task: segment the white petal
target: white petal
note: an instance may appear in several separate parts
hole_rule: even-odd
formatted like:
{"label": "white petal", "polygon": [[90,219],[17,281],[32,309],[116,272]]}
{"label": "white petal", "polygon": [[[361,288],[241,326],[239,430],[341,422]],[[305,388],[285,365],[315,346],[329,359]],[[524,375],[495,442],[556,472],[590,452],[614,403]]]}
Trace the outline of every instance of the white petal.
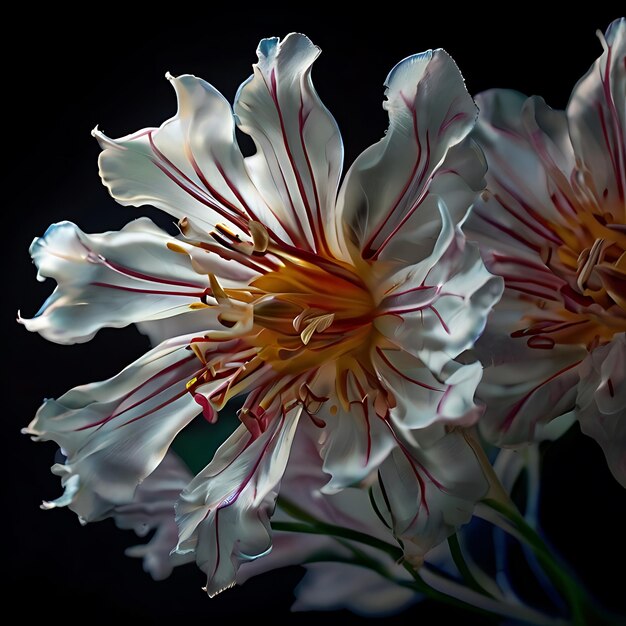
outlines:
{"label": "white petal", "polygon": [[511,290],[505,290],[504,296],[489,320],[485,333],[476,343],[475,352],[485,366],[477,396],[486,404],[486,411],[480,422],[481,432],[490,442],[500,446],[515,446],[544,439],[552,439],[559,435],[571,425],[573,418],[571,411],[574,406],[579,375],[577,368],[588,352],[583,346],[571,345],[555,345],[549,350],[533,348],[527,342],[527,337],[511,338],[511,333],[519,328],[523,316],[533,314],[528,301],[519,299]]}
{"label": "white petal", "polygon": [[137,323],[138,330],[149,338],[151,345],[155,346],[169,339],[183,335],[196,334],[204,334],[213,324],[207,324],[206,315],[213,319],[215,311],[199,311],[195,310],[172,317],[155,320],[146,321]]}
{"label": "white petal", "polygon": [[101,178],[113,197],[123,205],[141,206],[148,203],[178,218],[189,217],[208,232],[218,223],[226,223],[236,234],[249,235],[248,224],[250,220],[260,221],[280,236],[284,236],[284,231],[252,183],[244,166],[243,158],[235,139],[235,126],[230,104],[209,83],[190,75],[184,75],[177,78],[169,77],[176,91],[178,102],[178,113],[158,128],[148,128],[116,140],[110,139],[97,129],[93,132],[103,149],[99,161]]}
{"label": "white petal", "polygon": [[443,541],[471,518],[474,506],[487,492],[488,484],[477,458],[461,432],[457,431],[446,433],[442,425],[436,424],[427,429],[412,432],[418,446],[398,446],[381,466],[379,472],[379,479],[374,492],[376,503],[382,515],[386,517],[396,537],[403,542],[405,557],[415,565],[420,565],[427,551]]}
{"label": "white petal", "polygon": [[385,137],[364,152],[351,167],[341,188],[337,220],[348,242],[357,248],[351,250],[353,255],[369,259],[376,258],[415,263],[425,258],[420,246],[413,250],[409,244],[435,238],[439,230],[432,225],[439,223],[437,204],[432,201],[431,194],[439,195],[449,207],[455,224],[465,215],[477,191],[483,187],[484,161],[478,148],[470,141],[461,143],[474,125],[477,110],[465,87],[461,74],[451,58],[441,49],[407,58],[396,66],[388,76],[385,107],[389,112],[390,125]]}
{"label": "white petal", "polygon": [[488,315],[502,294],[503,280],[487,271],[476,246],[467,243],[458,228],[451,230],[451,224],[445,206],[439,202],[439,207],[443,228],[432,253],[424,262],[395,275],[396,283],[379,305],[380,313],[375,323],[377,329],[388,339],[402,349],[409,351],[433,368],[438,369],[473,345],[484,329]]}
{"label": "white petal", "polygon": [[183,337],[178,341],[160,345],[107,381],[76,387],[56,400],[47,400],[24,432],[33,435],[36,440],[52,440],[59,444],[67,456],[66,464],[53,467],[55,473],[62,475],[65,488],[73,490],[71,501],[59,503],[68,506],[87,522],[108,516],[115,505],[131,502],[137,485],[158,466],[177,433],[199,413],[199,407],[184,386],[200,367],[196,356],[184,349],[190,338]]}
{"label": "white petal", "polygon": [[[38,269],[38,280],[53,278],[59,284],[34,318],[20,320],[28,330],[38,332],[47,339],[59,343],[81,343],[90,340],[101,327],[123,327],[130,323],[165,318],[188,312],[190,303],[199,303],[209,286],[208,278],[195,272],[187,255],[174,252],[167,248],[168,244],[174,244],[181,248],[181,243],[157,227],[149,219],[143,218],[131,222],[120,231],[89,235],[70,222],[62,222],[49,227],[44,236],[34,240],[29,250]],[[203,325],[210,326],[205,309],[197,318],[204,318]]]}
{"label": "white petal", "polygon": [[626,108],[623,104],[626,100],[626,19],[620,17],[611,24],[602,40],[604,52],[574,88],[567,110],[571,136],[575,152],[589,176],[587,181],[598,204],[616,208],[622,207],[621,220],[615,216],[617,222],[626,223]]}
{"label": "white petal", "polygon": [[156,580],[162,580],[169,576],[174,566],[186,562],[182,555],[170,555],[176,545],[178,537],[178,528],[175,521],[174,504],[181,492],[192,477],[190,472],[178,457],[169,451],[157,468],[137,487],[132,502],[116,506],[112,513],[116,525],[123,529],[132,529],[141,538],[154,529],[154,534],[147,543],[126,549],[127,556],[142,558],[144,570]]}
{"label": "white petal", "polygon": [[425,364],[405,351],[378,348],[374,360],[376,371],[393,394],[395,405],[390,412],[392,420],[400,427],[412,429],[425,427],[437,421],[462,425],[468,425],[476,421],[482,413],[482,407],[478,407],[474,402],[474,394],[482,375],[482,366],[478,363],[461,365],[453,361],[447,366],[445,374],[435,377]]}
{"label": "white petal", "polygon": [[197,564],[207,575],[207,592],[212,596],[235,584],[237,572],[240,563],[258,558],[271,549],[271,540],[269,520],[273,512],[278,486],[286,466],[292,441],[300,414],[296,411],[283,415],[276,415],[264,433],[255,440],[243,424],[220,448],[211,463],[193,479],[182,494],[176,508],[180,534],[177,550],[181,555],[194,550]]}
{"label": "white petal", "polygon": [[612,473],[621,485],[626,487],[626,334],[622,333],[613,337],[611,342],[594,350],[583,362],[579,369],[580,379],[576,401],[578,418],[583,432],[597,441],[603,450]]}
{"label": "white petal", "polygon": [[[305,35],[292,33],[281,42],[277,37],[260,41],[257,51],[259,61],[254,67],[254,73],[240,88],[234,106],[240,128],[254,139],[258,152],[245,160],[252,179],[269,206],[281,211],[280,218],[292,241],[302,248],[325,251],[334,238],[334,210],[337,187],[342,168],[343,152],[341,138],[337,124],[316,93],[311,78],[311,68],[320,51]],[[326,233],[332,239],[325,242]]]}
{"label": "white petal", "polygon": [[323,470],[332,477],[321,491],[327,494],[332,494],[350,486],[356,485],[378,467],[391,450],[395,442],[387,426],[376,414],[372,398],[366,397],[360,401],[354,399],[347,408],[336,398],[329,400],[315,417],[325,422],[325,427],[320,430],[321,455],[323,459]]}
{"label": "white petal", "polygon": [[563,205],[574,199],[570,178],[575,162],[574,153],[569,138],[565,114],[552,110],[539,98],[528,98],[515,91],[495,89],[479,95],[477,101],[481,112],[474,135],[485,153],[489,167],[487,174],[488,192],[480,196],[464,228],[469,238],[480,242],[486,254],[494,250],[502,257],[516,257],[536,263],[541,272],[540,250],[548,244],[561,245],[561,239],[547,223],[563,221],[556,204]]}

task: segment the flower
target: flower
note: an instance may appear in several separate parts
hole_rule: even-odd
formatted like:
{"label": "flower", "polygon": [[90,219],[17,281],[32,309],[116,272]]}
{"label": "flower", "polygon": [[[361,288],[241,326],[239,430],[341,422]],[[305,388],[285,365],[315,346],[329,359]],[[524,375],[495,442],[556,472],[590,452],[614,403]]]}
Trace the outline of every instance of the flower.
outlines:
{"label": "flower", "polygon": [[[339,540],[327,535],[276,531],[274,535],[272,552],[265,558],[244,563],[238,572],[237,581],[243,583],[250,578],[284,566],[305,564],[307,572],[295,591],[296,599],[292,610],[330,610],[344,608],[363,615],[383,615],[400,611],[419,599],[415,592],[401,584],[413,581],[406,569],[383,552],[346,540]],[[144,558],[144,568],[156,580],[167,578],[174,567],[193,559],[174,552],[178,537],[174,507],[180,492],[193,476],[175,453],[169,451],[159,466],[138,486],[133,502],[114,508],[113,517],[118,528],[133,529],[141,538],[154,529],[155,533],[148,543],[128,548],[126,555]],[[281,498],[296,505],[321,522],[335,524],[393,544],[393,536],[371,506],[367,490],[348,488],[336,494],[326,495],[321,490],[328,478],[321,470],[314,432],[306,427],[298,430],[281,485]],[[457,575],[448,548],[444,542],[431,550],[426,558],[439,569]],[[299,521],[280,507],[273,517],[273,521]],[[366,567],[357,557],[364,554],[376,564],[378,572]]]}
{"label": "flower", "polygon": [[[207,466],[185,487],[177,503],[178,554],[192,554],[207,576],[207,591],[212,595],[235,583],[238,565],[267,553],[271,547],[269,521],[299,421],[314,422],[329,494],[358,483],[380,468],[379,490],[388,490],[394,533],[405,541],[408,557],[418,564],[429,547],[416,534],[438,542],[472,514],[461,502],[478,500],[487,491],[480,466],[468,445],[463,452],[442,444],[430,428],[472,424],[481,412],[472,399],[481,374],[480,363],[461,363],[454,359],[472,346],[501,290],[501,280],[487,272],[475,247],[466,244],[460,228],[484,176],[484,159],[473,141],[466,139],[475,122],[476,108],[452,59],[441,49],[406,58],[388,75],[385,107],[391,120],[386,136],[356,159],[337,194],[342,165],[342,143],[336,123],[318,97],[311,82],[311,65],[320,52],[304,35],[292,34],[284,40],[262,39],[253,75],[239,89],[234,108],[209,84],[193,76],[169,77],[178,97],[178,113],[162,125],[115,140],[93,131],[103,149],[99,161],[101,176],[113,197],[125,206],[151,204],[178,218],[181,235],[173,238],[146,219],[138,219],[117,233],[87,235],[68,222],[52,226],[30,249],[41,279],[52,276],[59,285],[37,316],[23,324],[60,344],[87,341],[102,327],[138,323],[159,344],[112,379],[76,388],[44,404],[26,431],[37,439],[57,441],[67,455],[66,464],[54,466],[67,491],[49,506],[68,505],[88,522],[111,515],[115,507],[132,501],[137,486],[158,466],[175,436],[200,412],[211,423],[232,397],[245,395],[239,426]],[[257,153],[244,159],[235,140],[235,124],[255,141]],[[437,457],[447,464],[436,473]]]}
{"label": "flower", "polygon": [[577,416],[585,432],[594,437],[604,448],[616,478],[626,486],[626,397],[624,393],[624,333],[626,329],[626,68],[626,21],[622,19],[613,22],[601,40],[605,51],[574,88],[566,111],[553,111],[540,99],[505,90],[488,91],[477,98],[482,113],[475,135],[486,154],[489,166],[488,187],[475,209],[467,230],[480,242],[489,269],[505,278],[505,293],[489,321],[488,330],[478,347],[483,357],[493,363],[486,371],[480,392],[488,407],[482,423],[487,437],[501,445],[514,445],[556,435]]}

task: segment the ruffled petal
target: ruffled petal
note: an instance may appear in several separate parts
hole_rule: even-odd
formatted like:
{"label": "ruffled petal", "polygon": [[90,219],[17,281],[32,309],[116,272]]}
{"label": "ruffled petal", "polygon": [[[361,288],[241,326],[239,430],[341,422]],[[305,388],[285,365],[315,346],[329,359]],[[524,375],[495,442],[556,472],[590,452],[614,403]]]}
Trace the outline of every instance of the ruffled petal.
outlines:
{"label": "ruffled petal", "polygon": [[[385,107],[389,114],[389,128],[384,138],[359,156],[347,174],[340,193],[337,221],[355,258],[390,260],[414,263],[423,259],[422,242],[429,239],[433,243],[438,233],[439,215],[434,195],[440,196],[448,206],[455,224],[466,214],[477,190],[482,189],[485,166],[480,150],[472,141],[462,142],[474,125],[478,111],[465,87],[461,74],[452,59],[441,49],[409,57],[397,65],[388,76]],[[420,241],[417,251],[411,247]]]}
{"label": "ruffled petal", "polygon": [[626,334],[622,333],[615,336],[610,343],[595,349],[583,362],[579,369],[580,378],[576,402],[578,419],[583,432],[597,441],[604,451],[609,467],[615,478],[622,486],[626,487]]}
{"label": "ruffled petal", "polygon": [[185,337],[163,344],[152,350],[109,380],[74,388],[56,400],[46,400],[25,432],[37,440],[52,440],[59,444],[67,458],[65,464],[57,464],[51,470],[61,476],[66,492],[59,500],[44,504],[44,509],[67,505],[85,521],[93,521],[110,515],[114,506],[132,502],[136,487],[159,465],[176,434],[198,414],[200,409],[186,389],[186,383],[199,370],[197,357],[185,349],[191,337]]}
{"label": "ruffled petal", "polygon": [[500,298],[503,288],[503,279],[488,272],[482,260],[477,247],[466,242],[458,227],[453,227],[445,206],[439,202],[439,210],[443,227],[431,254],[425,261],[402,272],[394,274],[394,287],[388,290],[380,304],[375,326],[389,341],[424,361],[434,371],[440,371],[448,362],[473,345],[484,329],[488,314]]}
{"label": "ruffled petal", "polygon": [[[120,231],[89,235],[70,222],[64,222],[51,226],[42,237],[35,239],[29,250],[38,269],[38,279],[42,281],[49,277],[57,281],[57,287],[33,319],[19,319],[28,330],[38,332],[47,339],[59,343],[80,343],[90,340],[102,327],[122,327],[131,323],[166,318],[189,312],[191,304],[199,304],[201,299],[211,295],[208,278],[195,272],[187,254],[179,254],[168,248],[168,244],[184,250],[184,244],[173,238],[144,217],[130,223]],[[214,325],[215,311],[202,310],[195,320],[206,327]],[[204,252],[208,263],[213,262],[215,271],[221,268],[210,253]]]}
{"label": "ruffled petal", "polygon": [[147,204],[155,206],[178,218],[191,218],[196,225],[209,232],[219,223],[226,224],[234,233],[248,237],[250,233],[248,226],[250,220],[259,221],[279,237],[286,236],[279,222],[252,183],[244,165],[243,158],[235,138],[235,125],[230,104],[209,83],[190,75],[184,75],[176,78],[168,76],[175,89],[178,100],[178,113],[159,128],[148,128],[118,139],[111,139],[97,129],[93,132],[103,150],[99,159],[100,174],[111,195],[123,205],[141,206]]}
{"label": "ruffled petal", "polygon": [[183,554],[194,552],[197,564],[207,575],[207,592],[211,597],[235,584],[237,572],[241,563],[258,558],[271,549],[270,518],[273,512],[279,483],[285,470],[300,412],[293,411],[285,415],[276,415],[265,432],[255,439],[243,425],[220,447],[211,463],[189,483],[176,506],[177,520],[180,530],[177,552]]}
{"label": "ruffled petal", "polygon": [[305,35],[292,33],[281,42],[278,38],[262,39],[257,50],[259,61],[254,67],[254,74],[240,87],[234,107],[240,129],[252,137],[257,147],[257,154],[246,159],[246,166],[252,179],[270,207],[281,207],[281,222],[295,244],[304,249],[326,252],[335,241],[334,224],[335,199],[343,158],[343,147],[337,124],[316,93],[311,78],[312,66],[320,51]]}
{"label": "ruffled petal", "polygon": [[[569,203],[577,202],[571,185],[570,175],[575,166],[574,152],[569,139],[566,116],[563,112],[551,110],[540,98],[529,98],[518,92],[501,89],[493,89],[479,95],[476,100],[481,112],[474,135],[486,155],[489,168],[487,174],[488,190],[478,198],[464,229],[469,239],[478,240],[486,255],[495,250],[498,259],[519,258],[536,266],[535,271],[542,273],[541,251],[547,244],[562,245],[562,240],[550,224],[563,222]],[[528,283],[520,276],[520,289],[535,283],[530,275]],[[516,273],[521,273],[529,268],[526,262]],[[492,258],[485,257],[489,265]]]}
{"label": "ruffled petal", "polygon": [[178,528],[175,521],[174,505],[181,492],[191,479],[191,473],[177,456],[169,451],[157,468],[137,487],[132,502],[116,506],[112,514],[116,525],[122,529],[132,529],[140,537],[144,537],[151,531],[155,532],[147,543],[131,547],[125,551],[128,556],[142,558],[143,568],[156,580],[163,580],[170,575],[173,567],[192,559],[187,558],[183,555],[171,554],[177,544],[178,536]]}
{"label": "ruffled petal", "polygon": [[599,206],[611,207],[612,211],[622,212],[614,216],[616,222],[626,223],[626,108],[623,104],[626,100],[626,18],[619,18],[610,25],[604,37],[599,33],[604,51],[574,88],[567,110],[572,142],[582,165],[586,184]]}
{"label": "ruffled petal", "polygon": [[429,428],[412,432],[417,445],[407,445],[400,441],[398,446],[380,467],[377,482],[374,487],[374,496],[377,507],[403,546],[407,560],[418,567],[422,564],[425,554],[470,520],[475,504],[487,494],[488,484],[476,455],[462,432],[455,430],[447,433],[442,425],[436,424]]}
{"label": "ruffled petal", "polygon": [[398,427],[407,429],[424,428],[437,421],[460,425],[469,425],[475,422],[483,412],[483,407],[474,403],[474,395],[482,374],[482,367],[480,363],[464,365],[451,361],[444,371],[436,377],[424,363],[407,352],[397,349],[384,349],[377,347],[374,365],[379,376],[393,395],[393,405],[390,411],[390,417]]}

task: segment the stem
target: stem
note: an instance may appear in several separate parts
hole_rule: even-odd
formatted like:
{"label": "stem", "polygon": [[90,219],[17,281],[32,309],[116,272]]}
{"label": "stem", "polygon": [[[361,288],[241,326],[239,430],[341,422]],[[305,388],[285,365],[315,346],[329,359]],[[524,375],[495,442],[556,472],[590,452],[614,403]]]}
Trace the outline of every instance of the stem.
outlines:
{"label": "stem", "polygon": [[465,559],[459,539],[458,534],[455,533],[448,538],[448,543],[453,560],[467,586],[477,592],[489,597],[493,597],[494,596],[481,586],[481,585],[475,577]]}
{"label": "stem", "polygon": [[[498,525],[507,532],[515,536],[531,548],[542,567],[569,603],[574,626],[585,626],[596,623],[607,623],[604,617],[600,616],[591,601],[587,593],[578,582],[557,559],[548,546],[537,532],[516,510],[512,510],[498,501],[491,499],[485,499],[482,503],[497,512],[507,523]],[[497,523],[497,519],[492,521]]]}
{"label": "stem", "polygon": [[604,615],[594,606],[587,593],[567,570],[565,566],[557,560],[550,549],[533,527],[529,525],[519,511],[506,490],[502,485],[474,431],[467,428],[464,432],[465,439],[472,448],[489,482],[489,491],[482,503],[494,510],[507,522],[503,524],[497,519],[491,521],[532,549],[540,565],[568,602],[572,614],[573,626],[589,626],[593,624],[607,624],[612,621],[608,616]]}
{"label": "stem", "polygon": [[503,486],[484,450],[473,429],[463,429],[462,432],[467,442],[474,452],[489,483],[489,490],[486,497],[488,499],[499,502],[513,510],[518,510]]}
{"label": "stem", "polygon": [[[524,452],[527,483],[525,510],[523,516],[527,524],[534,528],[538,528],[539,495],[540,491],[540,458],[538,446],[529,446]],[[534,552],[528,545],[524,544],[523,551],[528,565],[546,594],[560,611],[566,610],[566,605],[553,583],[542,568]]]}
{"label": "stem", "polygon": [[402,550],[386,542],[361,532],[316,521],[315,525],[302,522],[285,522],[277,521],[272,523],[272,528],[277,531],[294,532],[323,535],[328,535],[358,542],[387,553],[394,561],[400,561],[403,557]]}
{"label": "stem", "polygon": [[[358,542],[384,552],[395,561],[401,564],[413,578],[411,582],[389,578],[401,586],[407,586],[431,599],[493,618],[495,614],[519,619],[544,626],[560,624],[561,623],[525,607],[507,604],[485,596],[435,574],[423,568],[431,580],[435,581],[438,588],[428,583],[408,562],[403,560],[402,550],[384,541],[361,532],[329,524],[316,520],[314,524],[305,522],[283,522],[277,521],[272,523],[273,529],[279,531],[304,533],[331,536]],[[286,505],[299,515],[314,519],[310,515],[291,503]],[[285,503],[281,500],[281,506],[285,509]],[[380,567],[376,567],[375,571],[381,572]]]}
{"label": "stem", "polygon": [[455,581],[446,579],[433,572],[427,566],[420,569],[423,581],[432,588],[448,595],[452,595],[462,601],[474,604],[485,611],[528,623],[544,626],[566,626],[566,623],[562,620],[547,616],[532,608],[521,604],[501,601],[497,599],[480,595],[468,588]]}

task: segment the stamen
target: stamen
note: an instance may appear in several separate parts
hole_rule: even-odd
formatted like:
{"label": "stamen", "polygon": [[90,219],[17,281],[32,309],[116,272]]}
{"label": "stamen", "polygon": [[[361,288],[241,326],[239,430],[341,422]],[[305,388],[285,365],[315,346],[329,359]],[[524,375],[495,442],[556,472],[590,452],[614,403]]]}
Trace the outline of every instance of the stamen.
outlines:
{"label": "stamen", "polygon": [[250,231],[253,239],[254,251],[259,253],[263,253],[267,250],[269,243],[269,235],[266,229],[261,223],[254,221],[250,221],[249,224]]}
{"label": "stamen", "polygon": [[332,313],[313,318],[302,332],[300,336],[304,344],[307,345],[310,341],[315,331],[320,333],[329,328],[334,319],[335,315]]}
{"label": "stamen", "polygon": [[594,241],[591,249],[587,248],[582,251],[577,260],[578,267],[577,274],[577,285],[583,294],[587,288],[587,283],[593,272],[597,264],[601,262],[604,254],[606,243],[604,238],[599,238]]}

